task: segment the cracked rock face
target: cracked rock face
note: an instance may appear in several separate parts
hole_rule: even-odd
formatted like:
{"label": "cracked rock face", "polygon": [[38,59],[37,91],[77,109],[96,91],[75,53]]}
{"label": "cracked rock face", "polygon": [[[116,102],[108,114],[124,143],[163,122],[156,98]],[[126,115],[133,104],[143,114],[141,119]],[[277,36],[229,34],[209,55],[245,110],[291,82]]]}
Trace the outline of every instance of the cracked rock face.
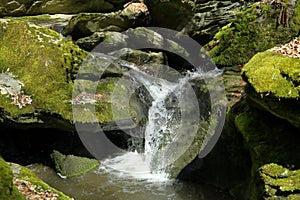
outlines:
{"label": "cracked rock face", "polygon": [[243,1],[229,0],[225,1],[217,0],[209,1],[199,0],[195,1],[187,0],[163,1],[164,0],[157,1],[145,0],[152,18],[153,25],[156,26],[174,29],[190,35],[196,38],[201,38],[203,44],[206,42],[203,40],[208,40],[212,38],[215,33],[223,26],[231,22],[234,18],[239,10],[249,3],[254,1]]}

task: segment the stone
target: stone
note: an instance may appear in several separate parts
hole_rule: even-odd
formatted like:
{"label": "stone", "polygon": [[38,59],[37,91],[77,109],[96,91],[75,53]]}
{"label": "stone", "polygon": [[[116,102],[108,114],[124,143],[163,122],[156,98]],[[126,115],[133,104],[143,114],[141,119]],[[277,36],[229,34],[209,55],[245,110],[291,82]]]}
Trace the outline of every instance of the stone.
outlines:
{"label": "stone", "polygon": [[[12,19],[10,20],[1,20],[0,23],[0,70],[12,75],[15,81],[21,82],[21,88],[19,92],[23,92],[22,96],[17,96],[14,101],[11,98],[18,93],[10,94],[10,97],[5,94],[0,95],[1,108],[3,109],[1,112],[5,113],[5,119],[13,122],[30,124],[34,123],[55,126],[55,124],[50,123],[52,117],[42,120],[40,117],[47,112],[51,115],[59,115],[62,117],[59,121],[69,127],[69,123],[72,119],[72,109],[70,104],[63,101],[71,99],[72,90],[72,86],[71,82],[75,75],[77,69],[80,65],[82,61],[87,55],[87,53],[71,42],[64,39],[56,32],[46,28]],[[31,98],[31,102],[18,107],[14,104],[18,103],[22,98],[27,96]]]}
{"label": "stone", "polygon": [[127,29],[145,25],[147,24],[147,19],[145,14],[138,12],[136,13],[129,10],[124,9],[116,12],[106,13],[82,13],[78,14],[71,18],[70,22],[65,28],[63,32],[64,35],[70,35],[76,40],[80,38],[86,37],[91,35],[96,32],[112,31],[121,32],[127,30]]}
{"label": "stone", "polygon": [[144,2],[148,7],[152,17],[152,26],[164,27],[180,31],[191,36],[199,41],[203,45],[207,43],[221,27],[231,22],[242,8],[247,6],[251,1],[237,1],[233,0],[223,1],[218,0],[208,1],[175,0],[167,1],[161,0],[157,1],[145,0]]}
{"label": "stone", "polygon": [[270,163],[270,164],[263,165],[259,170],[259,177],[262,182],[263,182],[262,187],[263,195],[265,200],[277,199],[281,198],[288,199],[295,199],[295,200],[300,198],[300,170],[290,169],[274,163]]}
{"label": "stone", "polygon": [[[212,59],[218,66],[223,67],[237,66],[241,67],[249,61],[256,53],[264,51],[277,45],[283,44],[288,42],[298,35],[300,22],[300,5],[298,1],[290,0],[286,3],[280,2],[277,3],[272,0],[273,4],[265,3],[262,4],[258,3],[254,3],[250,8],[246,8],[236,16],[232,23],[225,26],[214,36],[214,39],[205,46],[212,58]],[[288,17],[285,23],[278,24],[278,20],[280,16],[280,12],[286,7],[289,13]]]}
{"label": "stone", "polygon": [[[299,160],[300,154],[298,142],[300,138],[299,131],[296,127],[264,110],[258,108],[250,102],[247,102],[247,105],[242,110],[242,112],[235,117],[235,125],[237,129],[243,136],[244,145],[249,151],[251,159],[251,177],[244,192],[249,199],[261,199],[263,196],[263,187],[259,184],[260,182],[258,176],[258,169],[267,164],[271,163],[275,163],[279,165],[292,167],[299,170],[300,164]],[[298,183],[291,183],[290,187],[295,187]],[[270,183],[266,180],[265,185]]]}
{"label": "stone", "polygon": [[21,16],[28,15],[51,14],[73,14],[81,12],[106,12],[118,10],[122,8],[124,4],[130,0],[90,0],[86,1],[78,0],[74,1],[70,0],[40,0],[36,1],[32,0],[2,0],[0,3],[0,17],[7,16]]}
{"label": "stone", "polygon": [[68,23],[69,21],[74,15],[70,14],[44,14],[40,15],[29,16],[11,17],[5,17],[7,18],[25,22],[28,23],[35,24],[39,26],[41,26],[54,30],[59,33],[61,33],[63,29]]}
{"label": "stone", "polygon": [[[87,51],[91,51],[99,44],[105,40],[105,38],[109,37],[110,33],[111,32],[96,32],[91,35],[92,36],[85,37],[78,39],[75,43],[81,48]],[[116,33],[117,35],[117,32]]]}
{"label": "stone", "polygon": [[145,64],[149,65],[162,64],[160,65],[166,64],[166,59],[163,53],[161,52],[157,52],[159,53],[149,51],[147,52],[140,50],[135,50],[128,48],[122,48],[122,49],[109,53],[109,55],[125,60],[129,62],[132,62],[139,66],[141,66]]}
{"label": "stone", "polygon": [[245,192],[249,184],[248,182],[251,175],[251,161],[248,150],[243,145],[243,138],[240,133],[236,129],[234,123],[234,118],[241,108],[241,102],[238,102],[228,109],[226,118],[226,122],[220,137],[214,148],[212,150],[206,157],[202,158],[197,157],[182,170],[177,178],[184,181],[188,181],[203,184],[209,184],[227,191],[236,199],[242,199],[246,196]]}
{"label": "stone", "polygon": [[276,98],[291,99],[298,99],[300,96],[300,89],[296,83],[300,81],[299,72],[300,74],[300,69],[299,65],[300,63],[300,59],[296,58],[291,58],[287,56],[267,51],[266,52],[255,54],[245,66],[242,71],[243,74],[248,83],[255,89],[255,91],[263,96],[268,96],[270,95]]}
{"label": "stone", "polygon": [[55,168],[57,172],[61,177],[68,178],[76,176],[80,176],[90,171],[99,167],[99,161],[93,159],[82,157],[71,155],[64,155],[57,151],[52,151],[54,152],[50,155],[55,165]]}
{"label": "stone", "polygon": [[266,110],[278,117],[288,121],[296,127],[300,127],[300,117],[299,101],[300,89],[297,84],[300,80],[299,76],[300,70],[300,58],[292,58],[288,56],[269,51],[265,51],[257,54],[246,64],[242,71],[244,77],[248,84],[248,95],[250,100],[261,108]]}

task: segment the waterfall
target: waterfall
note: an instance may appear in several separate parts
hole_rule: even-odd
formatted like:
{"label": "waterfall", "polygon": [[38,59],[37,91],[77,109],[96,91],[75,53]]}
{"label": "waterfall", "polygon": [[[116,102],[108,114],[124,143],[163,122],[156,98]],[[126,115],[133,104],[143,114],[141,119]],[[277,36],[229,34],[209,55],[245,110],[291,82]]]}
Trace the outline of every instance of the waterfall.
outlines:
{"label": "waterfall", "polygon": [[173,163],[176,159],[182,155],[193,140],[189,139],[196,137],[198,125],[200,122],[198,100],[189,82],[196,79],[204,79],[209,78],[213,79],[221,74],[221,70],[215,69],[205,73],[198,69],[192,72],[187,72],[186,75],[180,75],[176,70],[171,70],[168,74],[164,74],[165,79],[158,76],[150,75],[140,69],[135,65],[131,63],[117,61],[119,65],[128,69],[130,77],[134,81],[144,85],[153,99],[151,106],[148,112],[148,120],[145,131],[145,142],[144,153],[129,152],[114,158],[106,159],[102,164],[106,167],[116,170],[124,174],[129,174],[139,178],[147,178],[163,180],[169,176],[165,169]]}

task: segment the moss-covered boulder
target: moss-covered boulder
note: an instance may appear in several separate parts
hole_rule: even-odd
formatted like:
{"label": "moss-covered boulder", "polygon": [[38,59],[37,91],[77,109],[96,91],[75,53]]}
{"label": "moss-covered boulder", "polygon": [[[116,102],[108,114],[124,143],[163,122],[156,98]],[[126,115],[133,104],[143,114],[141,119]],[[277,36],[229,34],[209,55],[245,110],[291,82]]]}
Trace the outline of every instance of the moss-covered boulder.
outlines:
{"label": "moss-covered boulder", "polygon": [[[123,86],[119,79],[123,74],[121,66],[112,64],[99,56],[90,56],[92,66],[84,73],[89,76],[98,78],[101,80],[87,80],[84,77],[80,84],[79,88],[86,89],[85,92],[72,96],[74,83],[73,82],[76,77],[77,72],[88,53],[84,51],[70,41],[64,39],[55,31],[39,26],[14,19],[0,20],[0,71],[2,71],[0,85],[1,91],[0,100],[1,116],[3,123],[10,124],[30,124],[36,127],[42,127],[62,129],[70,131],[75,128],[72,126],[73,120],[72,104],[82,97],[90,103],[95,103],[98,120],[101,123],[108,123],[113,121],[130,117],[140,119],[137,121],[143,121],[144,115],[136,112],[137,108],[141,107],[141,113],[145,113],[142,105],[137,98],[133,98],[129,107],[124,107],[125,102],[117,101],[111,102],[112,95],[130,95],[134,92],[133,81],[126,87]],[[150,58],[145,60],[141,57],[142,51],[137,55],[131,55],[131,61],[135,60],[143,61],[143,63],[152,62]],[[155,32],[142,29],[134,29],[136,34],[145,32],[152,36]],[[80,113],[82,122],[90,122],[88,114]],[[89,93],[93,84],[98,84],[95,95]],[[140,35],[141,39],[148,38],[147,40],[151,45],[151,37],[144,35]],[[116,56],[126,58],[125,54],[115,52]],[[159,64],[165,60],[158,56],[156,62]],[[107,43],[117,41],[112,37],[107,39]],[[164,40],[160,36],[158,45],[163,45]],[[115,110],[119,110],[118,115],[114,115],[112,108],[112,104]],[[168,40],[169,44],[180,49],[176,43],[172,43]],[[100,76],[104,69],[105,72],[103,77]],[[80,104],[79,107],[83,107],[86,105]],[[127,114],[130,109],[130,116]],[[128,81],[131,78],[127,76]]]}
{"label": "moss-covered boulder", "polygon": [[[58,115],[62,119],[68,121],[72,120],[72,109],[70,104],[65,101],[70,100],[72,95],[72,79],[74,79],[75,74],[82,61],[87,55],[87,53],[71,42],[65,40],[56,32],[45,28],[14,20],[0,20],[0,71],[5,74],[11,74],[11,83],[15,78],[15,81],[19,81],[21,88],[16,92],[6,94],[2,93],[0,96],[0,106],[7,121],[14,121],[20,123],[46,123],[49,118],[54,115]],[[21,103],[27,105],[21,107],[15,106]],[[3,89],[8,85],[1,84]],[[30,102],[24,97],[30,97]],[[55,124],[47,124],[51,126],[55,126]],[[46,118],[39,118],[43,115]]]}
{"label": "moss-covered boulder", "polygon": [[246,107],[243,113],[239,114],[235,119],[235,124],[238,130],[242,135],[244,139],[244,142],[251,154],[253,165],[257,168],[267,163],[274,162],[283,165],[291,165],[300,166],[300,159],[299,161],[300,154],[298,142],[300,137],[298,133],[298,129],[293,126],[287,122],[276,117],[266,111],[264,111],[251,107]]}
{"label": "moss-covered boulder", "polygon": [[297,85],[300,81],[300,58],[293,58],[273,52],[265,51],[266,52],[256,54],[245,66],[242,71],[243,74],[248,83],[255,89],[255,91],[263,96],[268,96],[270,95],[277,98],[288,99],[298,99],[300,96],[300,87]]}
{"label": "moss-covered boulder", "polygon": [[299,128],[300,126],[300,109],[299,105],[300,89],[299,85],[300,79],[300,59],[290,57],[269,51],[265,51],[257,54],[246,64],[242,71],[245,79],[249,84],[248,87],[248,95],[251,100],[260,107],[268,111],[278,117],[288,121],[295,126]]}
{"label": "moss-covered boulder", "polygon": [[78,176],[82,175],[91,170],[96,169],[99,165],[99,161],[93,159],[75,156],[73,155],[64,155],[57,151],[54,151],[51,155],[52,158],[55,165],[55,168],[59,175],[66,178],[67,177],[71,177]]}
{"label": "moss-covered boulder", "polygon": [[205,47],[208,49],[213,61],[220,66],[229,66],[242,65],[248,62],[250,58],[254,56],[258,52],[264,51],[279,44],[283,44],[291,40],[298,35],[300,24],[300,5],[299,1],[290,0],[286,1],[270,1],[273,3],[256,3],[238,14],[233,22],[222,28],[220,32],[216,34],[213,40]]}
{"label": "moss-covered boulder", "polygon": [[120,9],[124,3],[128,2],[128,0],[89,0],[85,1],[79,0],[74,1],[72,0],[45,0],[41,1],[27,0],[2,0],[0,3],[0,17],[5,16],[19,16],[26,15],[49,14],[54,14],[63,13],[68,14],[82,12],[104,12],[116,10]]}
{"label": "moss-covered boulder", "polygon": [[276,117],[267,111],[261,110],[256,107],[249,101],[246,106],[242,111],[242,112],[235,117],[235,125],[238,131],[243,135],[244,145],[248,150],[251,158],[251,179],[248,183],[248,189],[245,189],[246,196],[242,199],[259,199],[263,197],[262,184],[258,176],[258,169],[264,165],[270,163],[275,163],[283,166],[299,168],[300,166],[300,151],[298,143],[299,139],[300,139],[299,130],[288,122]]}
{"label": "moss-covered boulder", "polygon": [[268,200],[279,199],[284,199],[295,200],[300,199],[300,170],[292,170],[276,164],[272,163],[271,164],[267,164],[263,166],[259,169],[259,176],[262,182],[264,199]]}
{"label": "moss-covered boulder", "polygon": [[[19,190],[22,194],[23,199],[25,199],[23,196],[25,196],[27,200],[33,196],[36,198],[40,199],[53,198],[57,198],[63,200],[71,200],[74,198],[69,197],[61,192],[50,186],[35,175],[32,171],[27,168],[17,164],[13,163],[9,163],[9,165],[13,173],[14,179],[14,184]],[[8,198],[14,200],[16,199]]]}
{"label": "moss-covered boulder", "polygon": [[16,187],[13,184],[13,174],[8,164],[0,157],[0,200],[5,200],[9,199],[14,200],[21,200],[25,199],[18,191]]}

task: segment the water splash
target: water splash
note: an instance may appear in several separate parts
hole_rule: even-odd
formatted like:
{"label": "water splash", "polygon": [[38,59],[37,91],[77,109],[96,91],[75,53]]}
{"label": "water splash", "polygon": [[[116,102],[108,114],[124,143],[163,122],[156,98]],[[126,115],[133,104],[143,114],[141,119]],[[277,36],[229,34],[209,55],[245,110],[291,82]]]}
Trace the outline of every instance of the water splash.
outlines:
{"label": "water splash", "polygon": [[105,169],[123,176],[133,176],[138,179],[149,179],[157,181],[164,181],[168,180],[169,174],[165,169],[181,156],[192,143],[193,139],[189,139],[196,137],[198,126],[200,119],[198,100],[189,82],[196,79],[212,79],[220,76],[221,72],[217,68],[207,72],[203,72],[199,69],[192,72],[187,72],[185,76],[180,75],[177,71],[171,70],[168,74],[164,74],[164,78],[160,78],[159,74],[154,76],[148,74],[141,70],[135,65],[126,61],[114,60],[113,62],[118,64],[123,67],[129,69],[129,74],[133,81],[140,83],[146,87],[153,99],[152,104],[148,112],[148,122],[145,131],[145,145],[143,154],[139,154],[135,152],[129,152],[103,161],[102,165]]}

